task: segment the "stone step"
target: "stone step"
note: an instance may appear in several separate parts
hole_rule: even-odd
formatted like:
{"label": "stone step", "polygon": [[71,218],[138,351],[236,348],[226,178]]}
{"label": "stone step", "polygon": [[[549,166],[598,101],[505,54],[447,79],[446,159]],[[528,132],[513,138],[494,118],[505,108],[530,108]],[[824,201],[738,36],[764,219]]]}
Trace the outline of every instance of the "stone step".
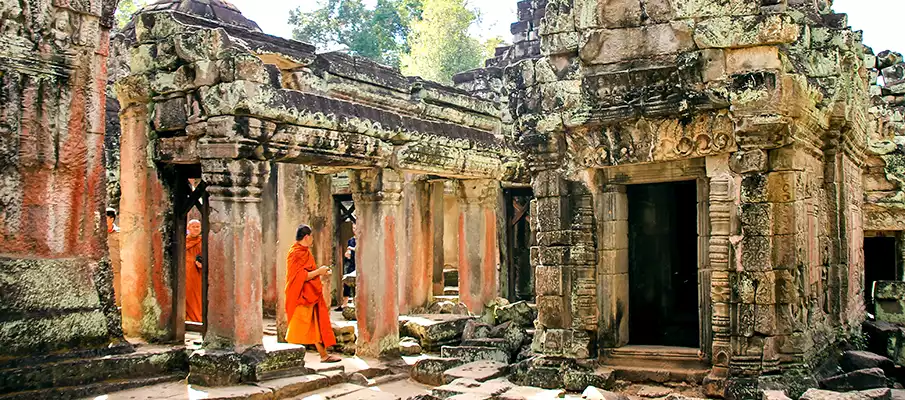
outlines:
{"label": "stone step", "polygon": [[0,399],[5,400],[59,399],[93,398],[95,396],[125,390],[181,380],[185,378],[185,373],[180,373],[146,378],[122,379],[108,380],[81,385],[53,387],[12,393],[0,394]]}
{"label": "stone step", "polygon": [[286,399],[344,383],[346,379],[342,373],[330,373],[326,374],[313,374],[270,380],[254,384],[260,387],[270,389],[273,393],[275,399]]}
{"label": "stone step", "polygon": [[623,366],[614,366],[606,365],[602,370],[611,369],[617,381],[618,380],[638,383],[649,382],[663,383],[670,382],[684,382],[694,384],[701,384],[706,376],[710,373],[710,369],[659,368],[655,367]]}
{"label": "stone step", "polygon": [[695,348],[690,348],[663,346],[632,345],[604,350],[604,356],[601,363],[606,366],[617,366],[682,369],[709,369],[710,365],[704,361],[703,357],[699,355],[699,350]]}
{"label": "stone step", "polygon": [[445,287],[444,288],[444,296],[458,296],[459,294],[459,290],[458,286],[447,286]]}
{"label": "stone step", "polygon": [[449,287],[454,287],[458,288],[459,284],[459,274],[457,269],[444,269],[443,272],[444,282],[444,286]]}
{"label": "stone step", "polygon": [[45,390],[43,389],[74,387],[88,387],[97,384],[99,388],[119,384],[129,388],[129,382],[145,380],[183,378],[187,375],[187,355],[184,347],[158,346],[136,346],[136,351],[131,353],[111,355],[87,358],[69,359],[53,362],[21,366],[0,370],[0,393],[7,393]]}

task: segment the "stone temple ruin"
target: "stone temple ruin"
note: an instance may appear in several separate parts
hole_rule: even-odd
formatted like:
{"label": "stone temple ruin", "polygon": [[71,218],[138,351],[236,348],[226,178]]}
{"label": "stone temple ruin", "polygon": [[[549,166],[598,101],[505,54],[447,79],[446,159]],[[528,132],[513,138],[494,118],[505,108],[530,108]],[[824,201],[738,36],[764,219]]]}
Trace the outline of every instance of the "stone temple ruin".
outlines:
{"label": "stone temple ruin", "polygon": [[[363,388],[400,376],[436,386],[435,397],[529,398],[526,387],[570,390],[627,388],[628,383],[684,384],[701,396],[732,399],[831,398],[824,391],[874,390],[869,398],[895,398],[900,365],[905,365],[905,274],[905,62],[898,52],[873,53],[827,0],[519,0],[512,46],[501,47],[484,68],[457,74],[452,87],[430,82],[343,52],[317,54],[310,44],[270,36],[223,0],[160,0],[140,11],[122,33],[112,31],[116,0],[52,1],[0,0],[0,335],[0,399],[80,397],[181,380],[202,387],[247,385],[266,398],[286,398],[351,380]],[[303,221],[314,227],[318,262],[341,267],[345,239],[357,238],[354,306],[343,313],[356,322],[339,335],[345,349],[364,359],[396,360],[414,346],[434,354],[409,367],[397,362],[351,374],[305,366],[305,349],[278,344],[288,325],[283,310],[286,258],[295,229]],[[203,324],[185,322],[185,235],[188,217],[203,221]],[[102,219],[108,204],[119,210],[119,253],[110,255]],[[119,308],[113,294],[114,256],[119,262]],[[182,346],[198,330],[201,348]],[[339,302],[340,275],[330,281]]]}

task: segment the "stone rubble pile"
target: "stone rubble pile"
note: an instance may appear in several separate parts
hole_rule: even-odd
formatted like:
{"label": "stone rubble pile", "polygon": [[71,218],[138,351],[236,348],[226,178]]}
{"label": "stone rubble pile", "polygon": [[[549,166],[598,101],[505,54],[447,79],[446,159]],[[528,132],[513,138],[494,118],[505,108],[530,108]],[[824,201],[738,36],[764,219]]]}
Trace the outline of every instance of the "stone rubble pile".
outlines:
{"label": "stone rubble pile", "polygon": [[[894,107],[905,106],[905,59],[902,54],[888,50],[880,52],[874,57],[868,49],[865,56],[865,66],[869,70],[870,78],[870,94],[876,96],[888,105]],[[879,77],[883,77],[882,85],[879,85]]]}

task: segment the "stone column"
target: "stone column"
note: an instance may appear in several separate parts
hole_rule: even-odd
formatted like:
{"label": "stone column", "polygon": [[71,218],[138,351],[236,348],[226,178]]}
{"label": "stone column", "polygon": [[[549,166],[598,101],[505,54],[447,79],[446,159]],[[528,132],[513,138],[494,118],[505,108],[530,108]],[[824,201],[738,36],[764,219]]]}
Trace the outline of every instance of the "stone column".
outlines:
{"label": "stone column", "polygon": [[597,293],[601,319],[599,325],[598,338],[600,348],[611,348],[625,346],[629,340],[629,316],[628,237],[628,199],[625,185],[606,185],[595,198],[595,205],[597,221],[598,253],[597,276],[598,282]]}
{"label": "stone column", "polygon": [[403,187],[403,207],[405,240],[400,248],[401,261],[400,265],[399,280],[404,285],[399,285],[399,313],[405,314],[418,307],[426,307],[431,299],[433,293],[434,231],[431,202],[431,183],[417,178],[424,178],[407,173]]}
{"label": "stone column", "polygon": [[403,239],[402,229],[404,225],[401,203],[402,180],[398,173],[389,169],[372,169],[350,172],[350,179],[357,215],[357,244],[356,257],[357,273],[355,302],[358,325],[357,355],[370,357],[399,355],[398,315],[398,271],[400,262],[398,241]]}
{"label": "stone column", "polygon": [[210,215],[210,231],[207,238],[209,247],[207,315],[206,333],[204,340],[204,349],[219,350],[241,353],[250,348],[262,344],[263,329],[262,290],[262,236],[261,201],[262,189],[268,173],[268,164],[259,161],[239,160],[206,159],[201,161],[203,178],[208,184]]}
{"label": "stone column", "polygon": [[464,180],[458,182],[458,192],[460,212],[458,226],[458,247],[459,293],[460,299],[472,313],[480,314],[487,303],[499,295],[498,265],[499,261],[496,209],[501,191],[498,181],[489,180]]}
{"label": "stone column", "polygon": [[591,194],[583,184],[566,180],[559,171],[544,170],[536,173],[532,182],[536,199],[531,222],[537,233],[537,245],[531,248],[531,263],[535,268],[536,290],[538,314],[538,328],[531,348],[536,352],[548,356],[583,359],[594,356],[592,350],[596,347],[593,342],[598,330],[598,292],[593,201]]}
{"label": "stone column", "polygon": [[[171,265],[172,260],[166,256],[168,236],[176,234],[168,223],[173,217],[171,197],[161,178],[161,173],[154,162],[148,158],[149,135],[148,108],[145,104],[137,101],[131,104],[124,102],[125,109],[120,114],[122,131],[121,142],[121,200],[119,205],[121,262],[122,314],[124,335],[154,342],[182,341],[184,333],[184,315],[175,315],[174,302],[183,301],[175,296],[175,281],[179,269]],[[123,85],[120,97],[126,100],[127,86]]]}
{"label": "stone column", "polygon": [[[284,163],[275,164],[276,172],[277,226],[275,266],[276,313],[278,340],[284,342],[288,324],[285,308],[286,262],[289,251],[294,242],[297,229],[301,224],[307,224],[312,227],[314,239],[312,250],[317,265],[333,265],[334,250],[335,224],[330,175],[320,175],[312,173],[303,165]],[[329,302],[329,285],[325,285],[325,296]],[[341,275],[341,271],[335,270],[333,275]]]}
{"label": "stone column", "polygon": [[446,240],[445,232],[446,222],[449,219],[454,219],[453,216],[447,218],[444,207],[445,185],[444,181],[430,183],[431,210],[433,229],[433,262],[432,293],[434,296],[443,295],[445,286],[443,272],[446,261],[444,248]]}

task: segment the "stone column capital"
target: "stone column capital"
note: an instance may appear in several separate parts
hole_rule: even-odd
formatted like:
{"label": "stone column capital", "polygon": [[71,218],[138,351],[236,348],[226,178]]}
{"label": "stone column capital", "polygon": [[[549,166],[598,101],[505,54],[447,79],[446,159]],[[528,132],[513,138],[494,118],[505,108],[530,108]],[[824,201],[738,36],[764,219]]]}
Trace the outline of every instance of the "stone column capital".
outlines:
{"label": "stone column capital", "polygon": [[401,201],[404,180],[402,175],[391,169],[387,169],[373,168],[375,169],[356,170],[350,172],[350,186],[356,202],[386,202],[397,204]]}
{"label": "stone column capital", "polygon": [[264,184],[269,174],[270,167],[267,162],[252,160],[246,160],[202,159],[202,178],[208,185],[207,191],[212,198],[227,199],[237,202],[260,202]]}
{"label": "stone column capital", "polygon": [[497,193],[499,190],[499,185],[498,181],[487,179],[474,179],[472,180],[461,180],[457,181],[456,189],[460,202],[466,204],[480,204],[491,203],[495,204],[497,200]]}

